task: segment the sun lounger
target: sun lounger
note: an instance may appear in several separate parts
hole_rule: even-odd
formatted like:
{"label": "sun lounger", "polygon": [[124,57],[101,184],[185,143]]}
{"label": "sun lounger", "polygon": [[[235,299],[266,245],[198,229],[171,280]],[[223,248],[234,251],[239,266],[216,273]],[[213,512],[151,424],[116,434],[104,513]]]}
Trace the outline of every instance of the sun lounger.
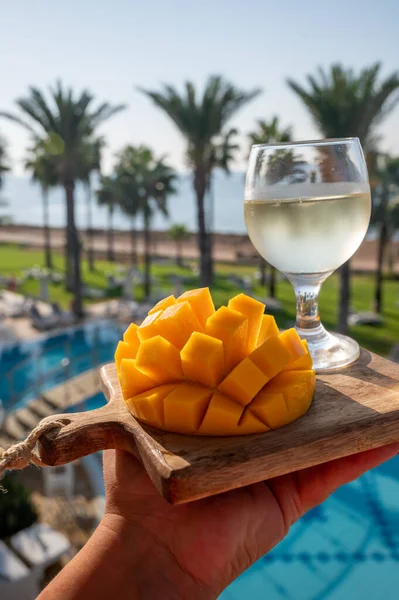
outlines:
{"label": "sun lounger", "polygon": [[0,540],[0,598],[6,600],[35,600],[39,592],[38,578],[37,573],[33,570],[28,569],[26,565],[8,548],[4,542]]}

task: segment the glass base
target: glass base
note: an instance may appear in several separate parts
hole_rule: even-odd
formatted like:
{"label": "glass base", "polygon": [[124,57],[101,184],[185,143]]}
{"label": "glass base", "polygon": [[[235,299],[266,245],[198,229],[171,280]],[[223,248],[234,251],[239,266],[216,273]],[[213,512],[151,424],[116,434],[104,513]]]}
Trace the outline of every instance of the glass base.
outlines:
{"label": "glass base", "polygon": [[302,339],[306,339],[313,362],[314,368],[317,372],[328,371],[342,368],[348,366],[358,359],[360,355],[360,349],[358,343],[349,337],[338,334],[331,334],[325,330],[323,326],[321,325],[314,329],[304,329],[296,327],[298,333]]}

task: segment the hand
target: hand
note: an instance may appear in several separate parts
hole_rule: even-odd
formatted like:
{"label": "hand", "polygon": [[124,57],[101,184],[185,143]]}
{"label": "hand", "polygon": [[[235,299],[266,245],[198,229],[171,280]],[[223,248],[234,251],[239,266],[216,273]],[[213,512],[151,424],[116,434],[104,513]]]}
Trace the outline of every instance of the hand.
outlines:
{"label": "hand", "polygon": [[[172,582],[174,591],[180,590],[182,594],[158,596],[168,598],[216,598],[230,582],[284,538],[292,524],[310,509],[324,501],[339,487],[399,453],[399,443],[362,453],[202,500],[185,505],[172,507],[159,495],[140,463],[127,453],[111,450],[104,453],[104,468],[107,497],[106,514],[102,524],[124,539],[134,540],[134,544],[139,546],[153,576],[161,572],[166,581]],[[157,597],[154,592],[149,597]]]}

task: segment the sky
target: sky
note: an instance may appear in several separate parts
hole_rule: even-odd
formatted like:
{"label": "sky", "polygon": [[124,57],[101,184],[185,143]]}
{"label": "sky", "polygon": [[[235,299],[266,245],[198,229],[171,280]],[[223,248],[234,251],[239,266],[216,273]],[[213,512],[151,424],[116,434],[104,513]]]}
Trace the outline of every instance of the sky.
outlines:
{"label": "sky", "polygon": [[[185,170],[184,141],[171,121],[137,90],[137,86],[158,91],[162,83],[171,83],[179,87],[187,80],[192,80],[200,89],[209,74],[221,74],[236,85],[246,90],[261,86],[263,93],[240,111],[230,124],[240,130],[243,149],[234,166],[243,169],[248,148],[247,133],[253,129],[257,118],[269,119],[277,113],[283,125],[292,125],[296,140],[320,137],[300,101],[285,83],[288,76],[303,84],[307,74],[314,73],[318,66],[329,67],[334,61],[358,69],[381,60],[384,75],[399,69],[399,2],[395,0],[301,0],[271,0],[73,0],[53,2],[49,0],[0,0],[0,110],[14,110],[13,101],[26,94],[29,84],[45,90],[59,78],[76,90],[89,89],[99,102],[105,100],[114,104],[125,103],[128,108],[102,126],[100,132],[107,140],[103,163],[105,173],[111,169],[115,152],[128,143],[149,145],[160,155],[166,154],[174,168]],[[29,143],[29,135],[19,127],[2,119],[0,123],[0,132],[7,139],[14,173],[21,175],[24,155]],[[399,106],[381,127],[384,150],[399,154]]]}

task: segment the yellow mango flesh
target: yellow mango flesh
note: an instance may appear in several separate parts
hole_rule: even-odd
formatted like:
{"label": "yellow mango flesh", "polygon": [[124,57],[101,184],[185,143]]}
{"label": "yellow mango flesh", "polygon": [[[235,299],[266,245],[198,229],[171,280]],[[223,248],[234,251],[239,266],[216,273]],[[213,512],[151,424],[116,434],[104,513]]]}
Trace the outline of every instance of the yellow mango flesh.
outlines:
{"label": "yellow mango flesh", "polygon": [[220,382],[223,376],[224,370],[224,361],[223,344],[220,340],[205,334],[194,331],[180,353],[183,372],[186,378],[211,388],[216,387]]}
{"label": "yellow mango flesh", "polygon": [[204,288],[185,293],[177,299],[173,295],[157,303],[140,326],[131,323],[114,353],[124,400],[131,413],[140,420],[159,429],[190,435],[220,436],[262,433],[281,427],[300,417],[309,409],[314,393],[316,380],[306,342],[301,340],[293,328],[280,334],[273,316],[263,314],[265,305],[241,293],[215,312],[209,290]]}
{"label": "yellow mango flesh", "polygon": [[129,409],[135,417],[151,425],[161,429],[164,429],[164,400],[166,396],[172,392],[176,384],[167,384],[155,388],[127,399],[126,403]]}
{"label": "yellow mango flesh", "polygon": [[238,423],[243,411],[243,407],[226,396],[218,392],[214,392],[203,420],[198,431],[199,435],[223,436],[226,435],[235,435],[238,429]]}
{"label": "yellow mango flesh", "polygon": [[184,292],[177,300],[177,302],[188,302],[193,310],[201,326],[205,328],[207,320],[215,311],[214,304],[210,293],[209,288],[198,288],[200,289],[191,290]]}
{"label": "yellow mango flesh", "polygon": [[283,370],[313,370],[313,364],[312,359],[308,350],[308,346],[306,340],[301,340],[303,346],[305,350],[305,354],[301,356],[287,365]]}
{"label": "yellow mango flesh", "polygon": [[129,358],[134,359],[137,353],[137,347],[124,341],[120,341],[117,346],[114,357],[118,372],[120,372],[121,360],[125,358]]}
{"label": "yellow mango flesh", "polygon": [[244,315],[248,320],[248,328],[247,353],[251,352],[256,348],[258,339],[262,324],[262,320],[265,308],[264,304],[242,293],[229,300],[228,307]]}
{"label": "yellow mango flesh", "polygon": [[247,356],[231,371],[218,387],[218,390],[244,406],[248,404],[263,387],[268,382],[268,378]]}
{"label": "yellow mango flesh", "polygon": [[140,340],[138,336],[138,325],[134,323],[131,323],[123,335],[123,341],[135,347],[136,351],[137,352],[140,342]]}
{"label": "yellow mango flesh", "polygon": [[206,412],[212,395],[211,389],[186,383],[180,383],[164,400],[164,428],[169,431],[178,431],[185,434],[195,434],[198,430]]}
{"label": "yellow mango flesh", "polygon": [[193,331],[204,331],[198,320],[193,310],[188,302],[182,302],[171,306],[164,310],[157,320],[156,323],[158,334],[167,340],[177,348],[181,350],[190,337]]}
{"label": "yellow mango flesh", "polygon": [[224,350],[225,368],[227,373],[237,365],[246,355],[248,328],[248,321],[246,317],[240,313],[227,307],[222,306],[212,315],[208,318],[205,329],[205,333],[222,341]]}
{"label": "yellow mango flesh", "polygon": [[176,347],[160,336],[156,336],[142,342],[138,350],[135,364],[136,368],[159,384],[175,381],[183,379],[183,373],[180,354]]}
{"label": "yellow mango flesh", "polygon": [[157,311],[147,316],[139,327],[137,331],[138,336],[141,342],[142,342],[155,336],[158,335],[158,327],[157,323],[159,318],[162,314],[162,311]]}
{"label": "yellow mango flesh", "polygon": [[152,309],[148,311],[148,315],[151,315],[159,311],[164,310],[170,306],[176,304],[176,299],[173,294],[156,303]]}
{"label": "yellow mango flesh", "polygon": [[120,382],[123,396],[125,400],[157,386],[156,382],[136,368],[136,363],[135,359],[123,358],[121,362]]}
{"label": "yellow mango flesh", "polygon": [[262,318],[261,326],[257,341],[257,346],[259,346],[270,337],[274,336],[278,336],[280,333],[274,317],[271,315],[264,314]]}

